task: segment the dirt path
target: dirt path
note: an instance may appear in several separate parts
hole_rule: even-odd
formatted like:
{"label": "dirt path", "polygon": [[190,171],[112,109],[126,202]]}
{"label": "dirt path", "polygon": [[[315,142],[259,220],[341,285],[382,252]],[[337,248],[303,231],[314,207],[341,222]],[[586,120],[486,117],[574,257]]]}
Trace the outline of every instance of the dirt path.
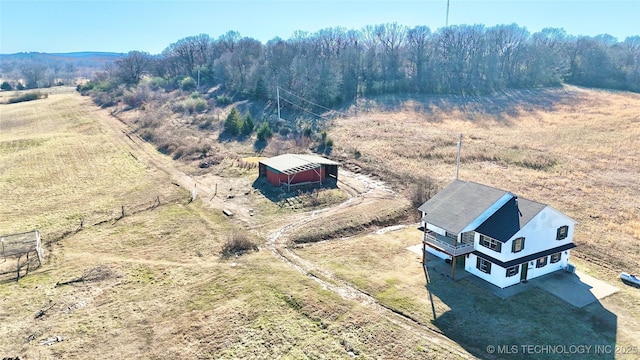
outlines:
{"label": "dirt path", "polygon": [[[373,297],[296,254],[293,250],[286,246],[289,233],[300,227],[307,226],[317,220],[331,216],[337,212],[351,208],[360,207],[364,210],[374,208],[377,201],[399,196],[381,182],[370,178],[362,174],[357,174],[341,169],[338,186],[351,196],[346,201],[329,208],[290,215],[271,224],[266,234],[267,240],[265,246],[276,256],[292,267],[316,281],[320,286],[333,292],[345,299],[356,301],[368,307],[376,313],[383,314],[393,323],[442,348],[450,351],[460,358],[474,358],[462,350],[459,345],[429,325],[382,304]],[[133,133],[127,125],[102,110],[98,110],[106,125],[116,131],[119,135],[116,139],[125,147],[131,149],[135,156],[142,159],[166,173],[172,182],[189,190],[198,187],[198,194],[205,205],[215,209],[228,209],[236,214],[235,218],[246,225],[251,224],[245,210],[232,202],[225,202],[222,197],[212,197],[215,190],[197,181],[176,167],[176,163],[169,158],[158,153],[154,147]],[[149,260],[141,260],[142,263],[155,264],[176,265],[172,262]],[[192,264],[199,267],[203,264]],[[124,260],[119,258],[113,260]]]}

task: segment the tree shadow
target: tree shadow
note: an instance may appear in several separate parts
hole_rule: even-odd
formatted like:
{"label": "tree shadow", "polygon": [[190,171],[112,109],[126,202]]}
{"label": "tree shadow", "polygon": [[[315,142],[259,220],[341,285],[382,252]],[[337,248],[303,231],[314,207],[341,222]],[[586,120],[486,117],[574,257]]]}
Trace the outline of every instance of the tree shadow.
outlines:
{"label": "tree shadow", "polygon": [[364,109],[374,109],[391,112],[405,110],[410,110],[423,114],[435,122],[441,121],[441,113],[450,113],[455,111],[465,115],[462,120],[471,121],[490,118],[498,122],[508,123],[507,118],[520,116],[525,113],[537,111],[552,111],[564,105],[576,105],[580,97],[577,92],[568,91],[563,88],[545,88],[538,89],[507,90],[485,95],[408,94],[390,94],[374,97],[364,103]]}
{"label": "tree shadow", "polygon": [[[568,277],[575,276],[566,272],[549,274],[514,287],[524,286],[523,290],[501,289],[457,267],[455,281],[451,279],[451,265],[428,253],[426,294],[431,302],[432,321],[446,336],[455,341],[477,358],[522,359],[614,359],[617,329],[617,316],[608,310],[588,291],[589,285],[576,283]],[[536,280],[555,275],[555,278],[546,278],[547,282],[556,282],[556,287],[571,286],[567,291],[578,291],[582,297],[593,297],[589,304],[577,307],[547,291],[544,282],[538,284]],[[437,309],[447,309],[441,313]]]}
{"label": "tree shadow", "polygon": [[265,140],[256,140],[253,145],[253,148],[255,152],[259,154],[262,153],[268,144],[269,143]]}

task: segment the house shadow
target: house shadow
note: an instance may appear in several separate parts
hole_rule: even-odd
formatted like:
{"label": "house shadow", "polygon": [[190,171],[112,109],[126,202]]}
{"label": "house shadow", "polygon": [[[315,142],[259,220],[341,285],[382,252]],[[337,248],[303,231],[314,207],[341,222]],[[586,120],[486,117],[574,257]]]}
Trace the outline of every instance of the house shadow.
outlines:
{"label": "house shadow", "polygon": [[430,319],[446,336],[455,341],[475,357],[487,359],[614,359],[617,329],[617,316],[602,306],[599,300],[608,291],[607,284],[593,286],[590,279],[563,271],[553,273],[502,289],[465,271],[463,261],[457,261],[454,281],[451,264],[427,253],[425,275],[428,279],[425,289],[430,305]]}

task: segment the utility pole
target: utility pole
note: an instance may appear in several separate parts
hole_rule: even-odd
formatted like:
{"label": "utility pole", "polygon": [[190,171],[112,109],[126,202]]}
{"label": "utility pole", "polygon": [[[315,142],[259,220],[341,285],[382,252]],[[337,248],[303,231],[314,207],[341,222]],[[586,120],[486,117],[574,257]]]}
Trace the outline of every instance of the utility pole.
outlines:
{"label": "utility pole", "polygon": [[456,163],[456,180],[458,180],[459,176],[460,158],[461,149],[462,141],[462,134],[459,134],[459,140],[457,144],[458,150],[457,158]]}
{"label": "utility pole", "polygon": [[446,17],[446,22],[445,27],[448,27],[448,23],[449,11],[449,5],[450,1],[448,0],[447,0],[447,4]]}
{"label": "utility pole", "polygon": [[277,107],[278,117],[278,121],[281,120],[280,105],[279,92],[279,88],[278,86],[276,87],[277,91]]}

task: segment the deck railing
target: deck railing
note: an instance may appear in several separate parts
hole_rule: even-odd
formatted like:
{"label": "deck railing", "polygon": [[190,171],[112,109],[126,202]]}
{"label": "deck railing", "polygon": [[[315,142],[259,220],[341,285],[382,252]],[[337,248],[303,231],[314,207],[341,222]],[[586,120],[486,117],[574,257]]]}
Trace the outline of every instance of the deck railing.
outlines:
{"label": "deck railing", "polygon": [[463,255],[474,251],[474,243],[458,243],[455,247],[452,239],[441,235],[429,230],[424,233],[424,238],[423,240],[426,244],[436,248],[450,255],[454,256]]}

